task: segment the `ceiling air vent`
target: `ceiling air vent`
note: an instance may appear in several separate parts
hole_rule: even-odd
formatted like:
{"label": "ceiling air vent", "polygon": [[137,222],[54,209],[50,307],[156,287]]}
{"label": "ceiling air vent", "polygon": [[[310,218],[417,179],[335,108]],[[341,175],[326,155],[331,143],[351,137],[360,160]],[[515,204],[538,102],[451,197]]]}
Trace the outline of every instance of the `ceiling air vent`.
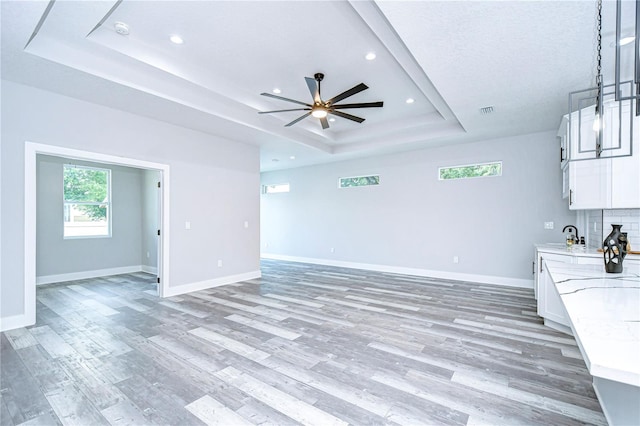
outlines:
{"label": "ceiling air vent", "polygon": [[491,106],[481,107],[480,110],[481,114],[485,115],[488,114],[492,113],[494,110],[495,109]]}

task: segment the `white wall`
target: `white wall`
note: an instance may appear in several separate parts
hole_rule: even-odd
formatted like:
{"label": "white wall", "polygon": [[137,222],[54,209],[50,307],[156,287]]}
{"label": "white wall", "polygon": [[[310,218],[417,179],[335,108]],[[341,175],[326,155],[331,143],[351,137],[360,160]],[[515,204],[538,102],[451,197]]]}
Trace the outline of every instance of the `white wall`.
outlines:
{"label": "white wall", "polygon": [[[262,195],[261,228],[261,249],[264,256],[301,258],[336,264],[353,263],[373,267],[412,268],[419,272],[445,272],[444,276],[470,278],[481,276],[507,278],[503,280],[491,278],[485,281],[517,285],[531,285],[534,242],[563,242],[561,231],[563,225],[575,222],[575,216],[561,198],[561,172],[558,161],[558,147],[554,132],[545,132],[497,140],[429,149],[371,158],[289,170],[263,173],[262,184],[290,183],[290,193]],[[444,181],[438,181],[438,167],[499,160],[503,161],[503,176],[499,177]],[[379,173],[381,182],[379,186],[337,189],[338,178]],[[544,221],[555,221],[556,229],[551,231],[542,229]],[[459,264],[453,264],[453,256],[458,256]]]}
{"label": "white wall", "polygon": [[[47,282],[51,282],[45,277],[58,275],[115,268],[134,267],[141,265],[142,234],[141,230],[142,218],[141,186],[142,170],[134,168],[88,162],[43,155],[37,155],[37,230],[36,275]],[[111,169],[111,201],[112,237],[63,239],[63,164],[72,164]]]}
{"label": "white wall", "polygon": [[[205,285],[215,279],[259,274],[259,150],[255,146],[224,140],[214,136],[7,81],[2,81],[1,178],[1,230],[2,240],[1,255],[0,310],[2,318],[19,316],[24,313],[24,237],[24,154],[26,141],[155,162],[170,165],[170,273],[169,280],[172,293]],[[223,259],[223,268],[217,268],[216,259]],[[185,221],[190,221],[193,229],[185,230]],[[251,223],[248,229],[243,228],[244,221]]]}

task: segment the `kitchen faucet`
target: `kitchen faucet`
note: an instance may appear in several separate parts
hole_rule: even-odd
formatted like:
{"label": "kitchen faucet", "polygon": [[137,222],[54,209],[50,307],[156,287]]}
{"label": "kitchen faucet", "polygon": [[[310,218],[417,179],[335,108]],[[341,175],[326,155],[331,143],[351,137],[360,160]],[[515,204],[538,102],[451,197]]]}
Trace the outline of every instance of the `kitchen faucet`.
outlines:
{"label": "kitchen faucet", "polygon": [[576,243],[579,242],[578,232],[577,228],[573,225],[567,225],[563,228],[562,232],[564,233],[567,229],[571,229],[572,228],[575,233],[575,238],[574,240]]}

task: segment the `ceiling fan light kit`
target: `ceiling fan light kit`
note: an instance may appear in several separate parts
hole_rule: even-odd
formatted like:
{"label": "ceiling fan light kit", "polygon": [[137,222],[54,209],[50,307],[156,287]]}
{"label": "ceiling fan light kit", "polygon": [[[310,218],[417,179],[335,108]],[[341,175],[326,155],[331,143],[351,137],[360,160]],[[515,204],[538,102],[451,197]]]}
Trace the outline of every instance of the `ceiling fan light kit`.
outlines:
{"label": "ceiling fan light kit", "polygon": [[320,73],[316,73],[313,78],[309,77],[304,77],[313,100],[312,104],[274,95],[270,93],[261,93],[262,96],[270,97],[305,106],[305,108],[285,109],[281,110],[263,111],[257,113],[262,114],[295,111],[309,111],[291,122],[285,125],[285,127],[290,127],[310,115],[315,118],[319,119],[323,129],[329,128],[327,117],[330,114],[357,122],[361,123],[366,119],[340,111],[340,109],[383,107],[383,101],[363,103],[337,104],[337,103],[369,88],[363,82],[345,91],[324,102],[321,97],[321,82],[324,78],[324,74]]}

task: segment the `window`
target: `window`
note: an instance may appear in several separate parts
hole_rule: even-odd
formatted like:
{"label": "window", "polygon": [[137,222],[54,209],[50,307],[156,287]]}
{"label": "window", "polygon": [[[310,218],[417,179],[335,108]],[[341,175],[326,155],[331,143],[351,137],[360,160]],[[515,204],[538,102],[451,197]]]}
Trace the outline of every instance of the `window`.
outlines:
{"label": "window", "polygon": [[502,161],[497,162],[484,163],[460,166],[448,167],[439,167],[439,180],[461,179],[481,177],[502,176]]}
{"label": "window", "polygon": [[64,164],[63,168],[64,238],[91,237],[102,237],[111,235],[110,225],[111,221],[110,212],[110,193],[111,171],[112,170]]}
{"label": "window", "polygon": [[339,188],[356,187],[360,186],[379,185],[380,181],[379,175],[370,175],[368,176],[345,177],[339,179]]}
{"label": "window", "polygon": [[289,183],[283,183],[285,184],[280,184],[262,185],[262,193],[265,194],[281,193],[288,192],[290,191],[290,187]]}

